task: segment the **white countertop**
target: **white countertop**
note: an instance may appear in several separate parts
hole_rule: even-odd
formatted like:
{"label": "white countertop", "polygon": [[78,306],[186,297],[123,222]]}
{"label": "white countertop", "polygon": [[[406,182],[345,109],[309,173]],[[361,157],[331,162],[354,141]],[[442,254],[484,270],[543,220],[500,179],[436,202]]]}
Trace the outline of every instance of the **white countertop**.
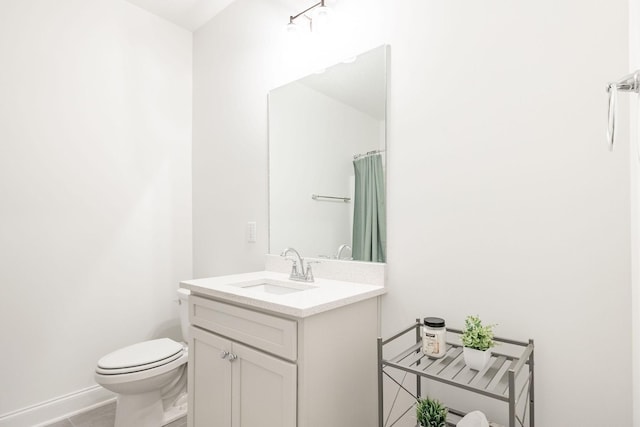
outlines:
{"label": "white countertop", "polygon": [[292,316],[302,318],[384,294],[386,290],[384,286],[318,278],[312,283],[307,283],[314,288],[282,295],[254,291],[250,288],[241,288],[238,284],[249,282],[258,282],[264,279],[276,281],[293,288],[306,285],[306,282],[290,281],[287,274],[270,271],[260,271],[256,272],[182,281],[180,286],[200,295]]}

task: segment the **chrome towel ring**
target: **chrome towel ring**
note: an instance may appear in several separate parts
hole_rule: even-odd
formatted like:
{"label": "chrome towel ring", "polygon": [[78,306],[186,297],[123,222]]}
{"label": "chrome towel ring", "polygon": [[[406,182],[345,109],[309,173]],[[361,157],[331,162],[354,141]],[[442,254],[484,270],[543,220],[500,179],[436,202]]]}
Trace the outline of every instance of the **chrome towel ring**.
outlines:
{"label": "chrome towel ring", "polygon": [[609,83],[606,88],[609,95],[608,120],[607,135],[607,143],[609,151],[613,151],[616,127],[617,105],[617,96],[619,91],[628,92],[640,93],[640,69],[632,74],[628,75],[616,82]]}

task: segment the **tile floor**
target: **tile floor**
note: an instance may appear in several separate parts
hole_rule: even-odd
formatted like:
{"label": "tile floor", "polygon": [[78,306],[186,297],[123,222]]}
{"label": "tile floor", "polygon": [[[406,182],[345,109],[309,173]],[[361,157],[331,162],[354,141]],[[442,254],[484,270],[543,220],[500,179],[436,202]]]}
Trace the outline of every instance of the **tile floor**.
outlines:
{"label": "tile floor", "polygon": [[[113,427],[115,420],[115,401],[114,403],[99,407],[90,411],[75,415],[69,418],[48,425],[45,427]],[[186,427],[187,425],[186,416],[167,425],[166,427]]]}

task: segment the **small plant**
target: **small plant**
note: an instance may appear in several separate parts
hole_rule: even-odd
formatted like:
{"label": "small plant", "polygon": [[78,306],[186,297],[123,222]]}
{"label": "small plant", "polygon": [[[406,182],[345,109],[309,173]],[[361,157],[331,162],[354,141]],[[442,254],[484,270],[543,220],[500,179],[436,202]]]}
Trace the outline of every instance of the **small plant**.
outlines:
{"label": "small plant", "polygon": [[491,325],[483,326],[479,316],[474,316],[470,315],[465,320],[465,328],[461,336],[462,342],[465,347],[485,351],[495,346],[493,328],[497,325]]}
{"label": "small plant", "polygon": [[426,397],[418,400],[416,412],[417,420],[420,426],[425,427],[445,427],[448,410],[444,405],[437,400]]}

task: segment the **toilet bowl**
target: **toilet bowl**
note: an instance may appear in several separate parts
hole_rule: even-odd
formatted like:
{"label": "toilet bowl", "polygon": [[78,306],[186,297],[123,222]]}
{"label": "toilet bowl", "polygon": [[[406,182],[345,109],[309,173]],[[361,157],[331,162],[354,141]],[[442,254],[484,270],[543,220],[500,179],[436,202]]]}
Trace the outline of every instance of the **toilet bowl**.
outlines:
{"label": "toilet bowl", "polygon": [[[158,427],[163,426],[186,414],[186,390],[188,353],[186,344],[177,342],[166,337],[142,342],[120,349],[106,355],[99,360],[95,372],[95,379],[97,383],[118,395],[117,399],[115,427]],[[187,339],[188,318],[187,299],[190,291],[179,289],[180,318],[183,334],[183,338]]]}

